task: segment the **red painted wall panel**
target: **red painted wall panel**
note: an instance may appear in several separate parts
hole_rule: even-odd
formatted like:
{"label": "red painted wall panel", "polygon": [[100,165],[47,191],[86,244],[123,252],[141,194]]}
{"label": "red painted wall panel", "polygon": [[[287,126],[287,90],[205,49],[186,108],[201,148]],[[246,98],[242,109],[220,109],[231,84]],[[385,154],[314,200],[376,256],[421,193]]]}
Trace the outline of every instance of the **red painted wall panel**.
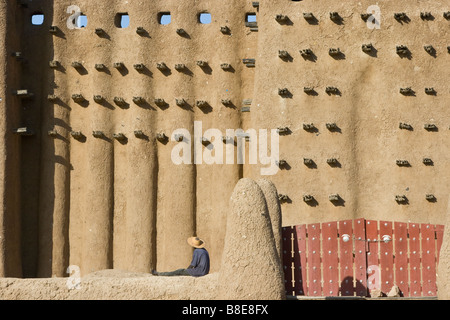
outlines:
{"label": "red painted wall panel", "polygon": [[328,296],[337,296],[339,292],[339,274],[338,255],[337,226],[337,222],[322,223],[322,257],[323,279],[323,295]]}
{"label": "red painted wall panel", "polygon": [[307,224],[308,242],[308,270],[309,274],[308,279],[308,296],[322,296],[322,287],[321,283],[322,279],[321,272],[321,254],[320,241],[321,235],[320,224]]}
{"label": "red painted wall panel", "polygon": [[368,296],[367,281],[367,255],[366,230],[366,223],[365,219],[357,219],[353,221],[354,239],[354,251],[355,273],[355,292],[357,296]]}
{"label": "red painted wall panel", "polygon": [[409,297],[409,286],[408,263],[408,229],[407,223],[399,222],[394,222],[394,240],[395,254],[394,258],[395,268],[395,276],[396,284],[399,288],[401,292],[402,296]]}
{"label": "red painted wall panel", "polygon": [[[353,255],[353,233],[352,220],[346,220],[344,221],[339,221],[338,224],[339,240],[338,238],[339,248],[339,253],[340,275],[340,296],[354,296],[354,277],[353,266],[354,262]],[[349,241],[344,242],[342,236],[346,234],[349,236]]]}
{"label": "red painted wall panel", "polygon": [[436,233],[436,238],[437,256],[437,263],[439,263],[439,259],[440,249],[442,244],[444,231],[444,225],[436,225],[435,231]]}
{"label": "red painted wall panel", "polygon": [[384,221],[379,221],[379,229],[380,227],[379,236],[380,263],[381,279],[381,290],[386,296],[394,285],[394,272],[393,249],[393,243],[392,238],[393,234],[392,227],[392,222]]}
{"label": "red painted wall panel", "polygon": [[421,224],[422,260],[422,296],[437,296],[436,279],[436,254],[435,233],[435,229],[434,225],[428,224]]}
{"label": "red painted wall panel", "polygon": [[[282,259],[285,275],[287,294],[314,296],[368,296],[371,289],[380,289],[384,294],[388,293],[394,284],[400,288],[402,296],[437,296],[436,275],[439,251],[442,244],[444,226],[438,225],[356,219],[318,224],[300,225],[289,227],[283,227],[283,255]],[[348,234],[348,242],[343,241],[343,234]],[[389,236],[391,241],[384,242],[383,236]]]}
{"label": "red painted wall panel", "polygon": [[420,254],[420,225],[416,223],[410,223],[408,228],[409,232],[409,257],[410,279],[410,290],[411,296],[421,296],[422,292],[421,287],[421,278],[420,265],[421,261]]}
{"label": "red painted wall panel", "polygon": [[291,268],[293,260],[292,253],[291,237],[292,237],[293,228],[289,226],[290,227],[282,227],[282,243],[283,249],[282,247],[283,252],[282,261],[284,273],[286,293],[293,296],[294,290],[292,283],[292,270]]}
{"label": "red painted wall panel", "polygon": [[306,232],[306,225],[300,225],[294,227],[294,265],[295,269],[294,272],[295,284],[294,288],[297,295],[307,295],[307,268],[306,245],[307,241]]}
{"label": "red painted wall panel", "polygon": [[376,289],[381,289],[381,280],[379,260],[379,245],[378,238],[379,240],[378,227],[378,222],[373,220],[366,220],[366,231],[368,251],[367,252],[367,264],[368,284],[368,288],[369,292]]}

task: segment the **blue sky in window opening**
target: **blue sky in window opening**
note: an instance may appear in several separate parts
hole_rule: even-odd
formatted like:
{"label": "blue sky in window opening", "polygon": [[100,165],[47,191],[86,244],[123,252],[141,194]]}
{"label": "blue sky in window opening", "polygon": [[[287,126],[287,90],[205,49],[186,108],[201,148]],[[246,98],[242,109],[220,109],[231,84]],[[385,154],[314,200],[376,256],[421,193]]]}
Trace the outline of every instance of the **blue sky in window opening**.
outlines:
{"label": "blue sky in window opening", "polygon": [[[42,25],[44,21],[44,15],[40,13],[32,15],[31,21],[33,25]],[[209,24],[212,22],[211,13],[200,13],[199,18],[199,22],[203,24]],[[78,18],[76,22],[77,27],[83,28],[87,26],[88,20],[86,15],[82,14]],[[171,13],[163,13],[160,18],[160,25],[166,25],[171,23]],[[121,16],[120,27],[123,28],[127,28],[130,24],[130,16],[125,14]],[[256,21],[256,14],[248,14],[247,16],[248,22],[252,22]]]}
{"label": "blue sky in window opening", "polygon": [[162,14],[161,15],[160,20],[160,24],[162,25],[166,25],[171,23],[171,17],[170,13],[164,13]]}
{"label": "blue sky in window opening", "polygon": [[77,27],[78,27],[82,28],[87,26],[87,21],[88,23],[87,17],[84,15],[80,15],[77,20]]}
{"label": "blue sky in window opening", "polygon": [[125,14],[121,16],[121,28],[126,28],[128,27],[130,23],[130,19],[129,15]]}
{"label": "blue sky in window opening", "polygon": [[33,25],[42,25],[44,21],[44,15],[42,14],[33,14],[31,20]]}
{"label": "blue sky in window opening", "polygon": [[255,22],[257,21],[256,16],[256,14],[254,13],[251,13],[247,14],[247,22]]}
{"label": "blue sky in window opening", "polygon": [[[44,15],[42,14],[33,14],[31,19],[32,25],[42,25],[44,21]],[[83,15],[83,14],[79,16],[76,22],[76,26],[82,28],[87,26],[87,22],[88,22],[86,15]]]}
{"label": "blue sky in window opening", "polygon": [[202,24],[210,24],[211,22],[211,14],[209,13],[200,13],[199,18],[199,22]]}

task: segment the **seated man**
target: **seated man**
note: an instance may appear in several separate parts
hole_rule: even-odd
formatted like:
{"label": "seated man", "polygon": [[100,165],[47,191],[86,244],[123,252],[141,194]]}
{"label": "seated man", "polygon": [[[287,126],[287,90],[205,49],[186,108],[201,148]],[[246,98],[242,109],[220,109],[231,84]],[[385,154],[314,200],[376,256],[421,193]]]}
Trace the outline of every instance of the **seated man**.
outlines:
{"label": "seated man", "polygon": [[191,263],[187,269],[179,269],[174,271],[168,272],[158,272],[154,269],[151,273],[156,276],[187,276],[200,277],[205,275],[209,273],[210,265],[209,253],[205,248],[205,242],[201,239],[197,237],[191,237],[187,239],[188,244],[195,248],[193,253],[193,257]]}

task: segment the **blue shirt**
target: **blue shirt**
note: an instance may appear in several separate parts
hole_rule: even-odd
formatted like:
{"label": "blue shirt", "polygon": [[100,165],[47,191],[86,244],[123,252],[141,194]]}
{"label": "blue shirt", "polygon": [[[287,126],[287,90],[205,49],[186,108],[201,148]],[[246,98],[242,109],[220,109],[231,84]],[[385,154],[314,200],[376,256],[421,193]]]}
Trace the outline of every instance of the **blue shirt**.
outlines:
{"label": "blue shirt", "polygon": [[195,249],[193,255],[192,261],[188,269],[186,269],[188,273],[192,276],[197,277],[203,276],[209,273],[210,265],[210,263],[209,254],[207,250],[203,248],[199,249]]}

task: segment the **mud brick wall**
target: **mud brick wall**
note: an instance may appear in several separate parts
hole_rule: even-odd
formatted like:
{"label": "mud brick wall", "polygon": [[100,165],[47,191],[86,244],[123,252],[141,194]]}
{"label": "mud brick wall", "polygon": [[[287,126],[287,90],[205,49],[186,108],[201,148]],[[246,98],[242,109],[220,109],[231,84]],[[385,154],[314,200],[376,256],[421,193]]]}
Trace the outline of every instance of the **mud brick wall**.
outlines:
{"label": "mud brick wall", "polygon": [[[280,136],[280,158],[288,163],[270,178],[287,201],[281,204],[284,225],[359,218],[442,224],[447,206],[449,149],[445,148],[449,133],[448,103],[449,93],[449,20],[442,14],[450,10],[448,2],[388,1],[381,3],[381,29],[369,29],[361,17],[373,3],[369,1],[351,2],[273,0],[269,1],[223,0],[90,1],[9,1],[1,3],[0,112],[0,179],[0,276],[39,277],[64,276],[69,265],[80,265],[82,274],[110,268],[141,272],[173,269],[189,265],[191,254],[185,238],[197,234],[206,240],[212,259],[212,272],[219,269],[224,243],[229,198],[236,183],[242,177],[261,178],[260,165],[240,164],[173,164],[171,150],[179,143],[170,140],[172,132],[182,127],[193,135],[195,121],[201,121],[203,129],[262,129],[289,128],[289,134]],[[77,5],[89,20],[83,29],[67,29],[70,5]],[[31,15],[42,12],[45,18],[42,25],[31,25]],[[162,12],[170,12],[172,22],[162,26],[157,19]],[[211,13],[211,24],[199,24],[198,15],[203,12]],[[120,29],[118,22],[122,13],[130,16],[130,26]],[[404,58],[395,53],[398,45],[407,45],[409,52]],[[393,16],[405,11],[410,21],[398,21]],[[14,95],[22,88],[33,94],[32,98]],[[256,14],[257,23],[245,23],[248,13]],[[329,55],[329,48],[340,48],[341,54],[334,57]],[[410,86],[416,93],[404,95],[399,90]],[[433,19],[421,19],[420,12],[432,12]],[[331,21],[329,12],[338,12],[341,20]],[[304,58],[299,52],[311,48],[312,56]],[[362,51],[362,44],[374,45],[369,53]],[[205,109],[196,106],[200,99],[209,103]],[[156,139],[159,132],[170,138],[162,142]],[[305,20],[303,13],[312,13],[316,20]],[[279,50],[289,52],[287,60],[279,57]],[[166,63],[169,70],[158,70],[157,63]],[[326,93],[326,87],[337,87],[338,93]],[[302,125],[312,123],[316,127],[307,132]],[[399,122],[409,124],[413,129],[400,129]],[[431,55],[423,49],[431,44],[435,51]],[[304,165],[304,158],[313,159],[312,167]],[[397,160],[408,160],[409,166],[397,165]],[[397,202],[394,197],[405,195],[406,202]],[[306,94],[303,87],[314,87],[313,93]],[[197,61],[208,61],[207,67],[197,66]],[[232,69],[222,70],[222,63],[229,63]],[[175,70],[175,64],[185,64],[185,69]],[[435,125],[438,129],[424,130],[427,124]],[[175,99],[184,99],[186,104],[178,106]],[[424,90],[432,87],[436,92],[427,95]],[[289,90],[287,95],[278,94],[283,87]],[[335,123],[337,128],[328,130],[328,123]],[[422,163],[424,158],[432,159],[431,165]],[[338,194],[337,201],[329,201],[332,194]],[[96,64],[103,64],[106,69],[96,70]],[[144,69],[136,70],[135,64],[144,64]],[[165,104],[156,103],[155,99],[164,99]],[[22,59],[12,56],[19,51]],[[225,25],[231,32],[221,32]]]}
{"label": "mud brick wall", "polygon": [[[265,128],[287,127],[290,133],[280,137],[280,157],[288,164],[272,178],[280,194],[288,195],[287,201],[282,203],[283,225],[295,224],[299,220],[312,223],[320,221],[361,218],[443,224],[447,206],[449,149],[445,147],[450,136],[448,111],[449,87],[449,20],[443,16],[449,9],[449,2],[403,1],[386,1],[378,4],[380,11],[380,29],[370,29],[361,16],[374,1],[347,2],[311,1],[290,1],[279,0],[260,2],[258,21],[258,52],[255,77],[255,92],[251,115],[251,126]],[[410,51],[404,57],[396,53],[396,46],[405,45]],[[407,19],[398,21],[394,18],[395,13],[406,13]],[[372,44],[373,48],[368,54],[362,50],[363,44]],[[411,87],[413,94],[401,94],[399,89]],[[421,12],[430,12],[433,18],[421,19]],[[339,49],[341,53],[335,56],[329,55],[329,49]],[[313,52],[304,58],[299,51],[309,49]],[[435,49],[430,55],[423,47],[429,44]],[[333,21],[330,17],[330,12],[337,12],[340,18]],[[288,58],[280,59],[279,50],[288,52]],[[288,89],[288,95],[279,95],[278,89]],[[405,201],[396,202],[396,195],[406,196]],[[410,129],[400,129],[400,123],[410,124]],[[397,160],[407,160],[409,165],[397,165]],[[258,166],[251,166],[252,174],[258,175]],[[326,93],[327,87],[335,87],[339,91]],[[304,202],[303,195],[313,196],[313,200]],[[276,15],[285,16],[285,21],[277,22]],[[337,201],[329,201],[329,195],[338,195]],[[303,17],[310,12],[314,18],[310,21]],[[436,125],[435,129],[425,130],[424,125]],[[435,92],[427,94],[424,88],[434,88]],[[311,165],[304,165],[305,158],[313,160]],[[431,165],[423,163],[424,158],[432,159]],[[311,93],[304,92],[305,87],[314,88]],[[338,161],[329,164],[326,160],[334,158]],[[335,128],[328,129],[327,124],[336,124]],[[303,125],[314,124],[311,130]],[[427,193],[435,196],[427,200]]]}

